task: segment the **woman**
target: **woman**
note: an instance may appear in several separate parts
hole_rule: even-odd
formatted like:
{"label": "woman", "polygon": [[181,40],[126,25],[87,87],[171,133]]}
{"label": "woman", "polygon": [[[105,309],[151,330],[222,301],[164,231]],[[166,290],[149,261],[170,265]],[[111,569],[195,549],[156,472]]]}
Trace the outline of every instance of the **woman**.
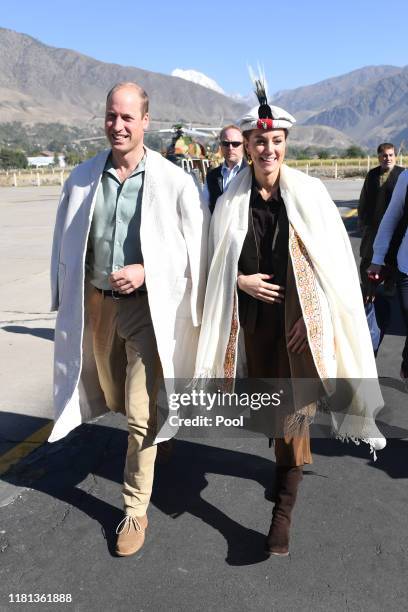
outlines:
{"label": "woman", "polygon": [[[243,338],[248,376],[252,378],[313,378],[321,383],[328,395],[334,392],[333,379],[344,378],[347,382],[349,410],[344,414],[344,406],[332,416],[338,437],[366,440],[373,450],[384,446],[385,442],[374,423],[373,416],[382,405],[374,359],[363,307],[356,268],[348,237],[336,207],[321,182],[284,165],[287,133],[296,120],[281,108],[268,105],[264,87],[258,79],[255,86],[259,104],[240,120],[246,152],[252,164],[238,175],[217,202],[210,231],[210,269],[196,367],[196,378],[235,378],[239,359],[238,341]],[[310,397],[303,398],[294,390],[297,404],[292,415],[281,419],[282,429],[274,440],[277,468],[276,497],[271,526],[266,541],[266,553],[278,555],[288,555],[290,521],[304,464],[312,461],[307,423],[310,413]],[[371,379],[369,402],[364,379]],[[292,423],[303,423],[303,427],[294,431]]]}

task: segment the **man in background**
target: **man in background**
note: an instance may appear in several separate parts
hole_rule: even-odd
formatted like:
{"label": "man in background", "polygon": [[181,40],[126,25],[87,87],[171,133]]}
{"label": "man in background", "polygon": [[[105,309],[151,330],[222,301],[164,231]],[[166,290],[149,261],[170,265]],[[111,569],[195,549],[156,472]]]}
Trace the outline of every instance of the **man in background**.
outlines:
{"label": "man in background", "polygon": [[[371,287],[370,282],[367,276],[367,269],[371,264],[373,253],[373,245],[379,226],[391,199],[398,177],[404,168],[396,165],[396,157],[395,148],[392,143],[381,143],[377,149],[379,165],[368,172],[360,196],[358,210],[359,225],[362,231],[362,238],[360,248],[360,272],[364,295],[366,299],[370,297]],[[387,282],[388,286],[395,284],[395,269],[390,265]]]}
{"label": "man in background", "polygon": [[224,162],[219,166],[209,171],[207,174],[203,192],[204,198],[207,202],[211,213],[213,213],[218,197],[227,190],[231,181],[247,164],[243,156],[244,152],[243,147],[243,137],[240,128],[231,124],[222,129],[220,135],[220,144]]}
{"label": "man in background", "polygon": [[[374,352],[377,353],[382,340],[389,317],[389,313],[384,312],[382,318],[377,320],[374,304],[375,296],[379,283],[368,277],[367,272],[373,258],[373,244],[382,219],[389,205],[398,178],[403,168],[396,165],[395,145],[386,142],[380,144],[377,149],[379,165],[368,172],[360,196],[358,211],[359,226],[362,231],[362,238],[360,246],[360,273],[363,295],[366,306],[366,313],[372,339]],[[391,249],[387,257],[386,265],[383,270],[384,290],[386,295],[391,296],[395,293],[396,267],[395,252]]]}
{"label": "man in background", "polygon": [[387,256],[392,251],[396,256],[396,284],[401,307],[401,311],[405,321],[406,332],[405,344],[403,349],[400,375],[403,380],[408,382],[408,170],[404,170],[399,176],[388,208],[381,222],[373,247],[374,252],[372,262],[368,269],[368,275],[376,281],[381,281]]}

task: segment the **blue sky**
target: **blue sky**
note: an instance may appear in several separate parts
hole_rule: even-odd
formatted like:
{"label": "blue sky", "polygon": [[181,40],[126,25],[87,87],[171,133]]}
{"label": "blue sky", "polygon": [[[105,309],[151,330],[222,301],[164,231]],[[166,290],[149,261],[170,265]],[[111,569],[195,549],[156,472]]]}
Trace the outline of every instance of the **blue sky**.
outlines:
{"label": "blue sky", "polygon": [[70,48],[104,61],[134,66],[167,74],[175,68],[196,69],[216,80],[227,92],[246,94],[251,88],[246,67],[248,63],[255,65],[259,59],[264,64],[271,91],[291,88],[312,83],[368,65],[390,64],[400,66],[408,64],[408,0],[397,0],[387,3],[376,0],[325,0],[283,0],[274,2],[195,0],[166,2],[162,0],[117,0],[90,2],[86,0],[72,0],[62,3],[57,0],[19,0],[14,11],[12,2],[0,1],[1,12],[0,25],[32,36],[51,46]]}

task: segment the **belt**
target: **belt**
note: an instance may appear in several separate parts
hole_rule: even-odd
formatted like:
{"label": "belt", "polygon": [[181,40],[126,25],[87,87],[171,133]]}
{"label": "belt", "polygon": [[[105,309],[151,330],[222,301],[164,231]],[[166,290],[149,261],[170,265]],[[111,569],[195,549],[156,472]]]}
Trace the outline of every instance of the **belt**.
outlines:
{"label": "belt", "polygon": [[97,287],[93,287],[100,293],[105,297],[110,297],[117,300],[134,297],[139,294],[138,290],[136,290],[131,293],[127,294],[123,294],[117,291],[113,290],[104,290]]}

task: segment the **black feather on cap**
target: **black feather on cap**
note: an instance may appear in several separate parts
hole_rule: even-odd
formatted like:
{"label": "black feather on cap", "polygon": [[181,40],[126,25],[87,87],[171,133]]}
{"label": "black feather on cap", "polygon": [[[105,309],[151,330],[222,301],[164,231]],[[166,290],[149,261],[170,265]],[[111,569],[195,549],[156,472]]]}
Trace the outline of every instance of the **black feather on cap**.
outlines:
{"label": "black feather on cap", "polygon": [[266,118],[273,119],[271,108],[268,104],[267,97],[266,88],[265,84],[260,77],[254,80],[255,92],[259,102],[259,106],[258,113],[259,118],[264,119]]}
{"label": "black feather on cap", "polygon": [[263,66],[262,68],[258,62],[258,69],[256,74],[253,68],[248,64],[248,69],[251,80],[254,86],[254,91],[257,97],[259,103],[258,116],[261,119],[273,119],[271,108],[268,103],[267,98],[267,83]]}

